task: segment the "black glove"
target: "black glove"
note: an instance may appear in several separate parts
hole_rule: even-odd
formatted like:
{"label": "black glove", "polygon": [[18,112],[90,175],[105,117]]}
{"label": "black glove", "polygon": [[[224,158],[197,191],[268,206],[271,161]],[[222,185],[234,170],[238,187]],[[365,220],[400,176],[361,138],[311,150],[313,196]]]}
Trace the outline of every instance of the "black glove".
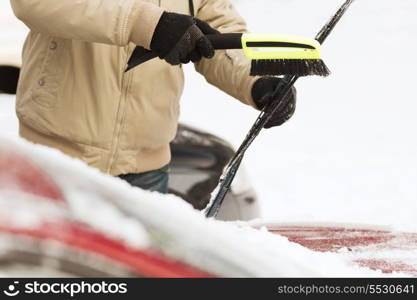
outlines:
{"label": "black glove", "polygon": [[[270,97],[277,86],[281,79],[276,77],[262,77],[255,82],[252,88],[252,97],[255,103],[259,109],[263,109],[272,99]],[[292,117],[295,111],[296,107],[296,90],[293,86],[287,95],[282,101],[288,102],[281,110],[275,112],[271,119],[263,128],[269,128],[282,125]]]}
{"label": "black glove", "polygon": [[155,51],[161,59],[165,59],[170,65],[177,65],[181,63],[197,62],[203,58],[201,57],[212,58],[214,55],[214,49],[206,34],[215,34],[219,32],[206,23],[200,20],[187,15],[164,12],[161,17],[155,30],[151,43],[151,50]]}

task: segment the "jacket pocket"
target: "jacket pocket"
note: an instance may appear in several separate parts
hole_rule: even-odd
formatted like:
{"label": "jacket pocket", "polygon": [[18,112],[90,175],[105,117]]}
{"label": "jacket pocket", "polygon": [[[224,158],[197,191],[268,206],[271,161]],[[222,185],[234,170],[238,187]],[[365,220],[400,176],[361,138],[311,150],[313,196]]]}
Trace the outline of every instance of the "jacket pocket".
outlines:
{"label": "jacket pocket", "polygon": [[50,108],[54,107],[57,101],[62,75],[62,70],[60,64],[66,64],[60,60],[60,53],[64,47],[58,40],[52,37],[49,37],[45,45],[44,54],[40,64],[39,69],[36,75],[33,79],[35,81],[31,89],[32,100],[45,108]]}

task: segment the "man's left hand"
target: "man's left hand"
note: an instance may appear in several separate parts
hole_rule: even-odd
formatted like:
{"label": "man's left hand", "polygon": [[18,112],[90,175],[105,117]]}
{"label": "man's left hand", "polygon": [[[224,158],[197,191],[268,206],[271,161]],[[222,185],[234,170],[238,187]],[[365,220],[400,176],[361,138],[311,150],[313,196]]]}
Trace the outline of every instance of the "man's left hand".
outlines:
{"label": "man's left hand", "polygon": [[[276,77],[262,77],[255,82],[252,88],[252,97],[256,105],[260,110],[264,108],[271,100],[271,96],[281,79]],[[263,127],[267,129],[273,127],[280,126],[289,120],[293,115],[295,111],[296,107],[296,90],[293,86],[287,95],[282,101],[286,101],[287,103],[283,108],[275,112],[271,119],[271,120]]]}

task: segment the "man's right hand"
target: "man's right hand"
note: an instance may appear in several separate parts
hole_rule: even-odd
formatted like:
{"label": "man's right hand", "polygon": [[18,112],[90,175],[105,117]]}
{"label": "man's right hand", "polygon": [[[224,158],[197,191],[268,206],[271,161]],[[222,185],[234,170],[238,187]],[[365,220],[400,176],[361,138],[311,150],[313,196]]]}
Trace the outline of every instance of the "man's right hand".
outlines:
{"label": "man's right hand", "polygon": [[215,34],[219,32],[205,22],[187,15],[164,12],[161,17],[153,35],[151,43],[151,49],[158,54],[159,58],[166,60],[170,65],[177,65],[181,63],[196,62],[200,61],[202,57],[211,58],[214,56],[214,49],[206,34]]}

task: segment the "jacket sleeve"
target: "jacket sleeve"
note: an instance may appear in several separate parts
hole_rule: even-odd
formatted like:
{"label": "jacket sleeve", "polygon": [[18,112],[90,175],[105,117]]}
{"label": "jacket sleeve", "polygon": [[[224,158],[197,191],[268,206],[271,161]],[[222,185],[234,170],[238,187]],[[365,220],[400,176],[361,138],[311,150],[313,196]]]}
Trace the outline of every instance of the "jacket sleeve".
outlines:
{"label": "jacket sleeve", "polygon": [[140,0],[20,0],[10,0],[13,9],[16,16],[28,26],[31,30],[62,38],[124,46],[131,42],[149,48],[153,33],[158,22],[163,12],[161,8],[151,3]]}
{"label": "jacket sleeve", "polygon": [[[256,108],[251,95],[251,90],[254,83],[258,78],[249,76],[251,64],[249,59],[247,59],[242,50],[217,50],[213,59],[202,59],[196,66],[196,70],[204,76],[209,83],[219,88],[230,95],[244,103],[252,106]],[[203,0],[198,10],[196,17],[207,22],[213,27],[223,33],[231,33],[246,32],[247,30],[245,22],[228,0]]]}

